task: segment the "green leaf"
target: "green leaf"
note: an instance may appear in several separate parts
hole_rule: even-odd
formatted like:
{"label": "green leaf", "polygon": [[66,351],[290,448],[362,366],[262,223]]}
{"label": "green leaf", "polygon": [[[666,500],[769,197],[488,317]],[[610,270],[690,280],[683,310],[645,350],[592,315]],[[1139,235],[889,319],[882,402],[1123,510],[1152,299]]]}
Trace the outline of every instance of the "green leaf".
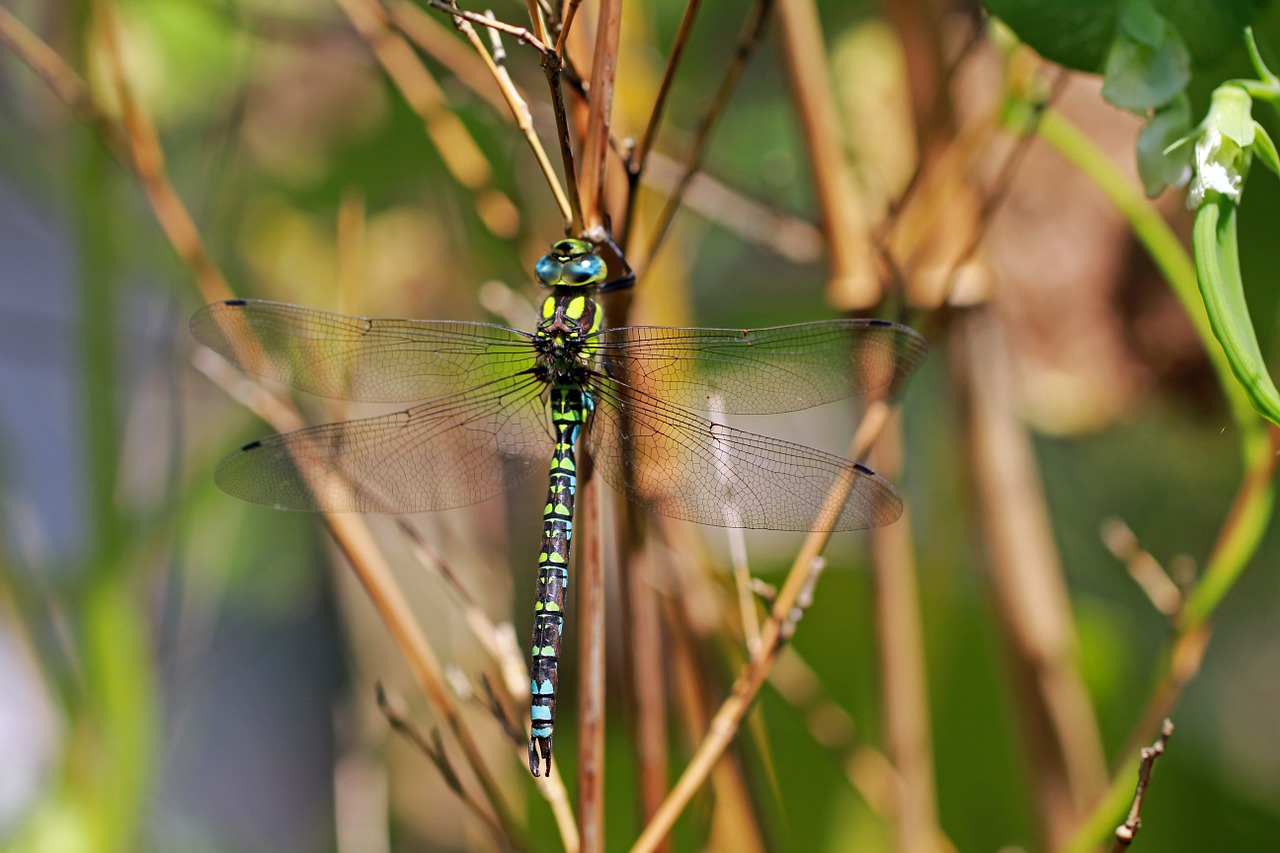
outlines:
{"label": "green leaf", "polygon": [[1123,32],[1138,42],[1153,48],[1159,47],[1165,37],[1167,25],[1164,19],[1149,0],[1127,0],[1120,9],[1120,26]]}
{"label": "green leaf", "polygon": [[1280,160],[1274,143],[1263,126],[1255,122],[1255,139],[1253,150],[1266,167],[1280,177]]}
{"label": "green leaf", "polygon": [[[1140,111],[1157,108],[1168,103],[1184,90],[1191,77],[1189,52],[1176,30],[1161,19],[1148,2],[1127,3],[1122,18],[1122,26],[1108,53],[1104,75],[1103,97],[1113,104],[1125,109]],[[1152,17],[1159,20],[1159,36],[1153,35]],[[1142,34],[1142,41],[1130,33],[1134,28]]]}
{"label": "green leaf", "polygon": [[1184,93],[1174,98],[1167,106],[1159,110],[1143,129],[1137,141],[1137,161],[1139,174],[1148,197],[1155,197],[1167,186],[1183,186],[1191,177],[1191,145],[1175,145],[1191,131],[1191,114],[1189,100]]}
{"label": "green leaf", "polygon": [[[1016,33],[1019,38],[1046,58],[1072,69],[1094,73],[1101,70],[1120,29],[1121,11],[1127,0],[1078,0],[1071,2],[1056,0],[987,0],[986,6]],[[1150,4],[1178,34],[1187,49],[1194,67],[1204,67],[1216,62],[1225,54],[1240,47],[1240,31],[1253,21],[1257,12],[1253,0],[1151,0]],[[1130,39],[1142,43],[1147,30],[1140,16],[1136,21],[1124,25]]]}

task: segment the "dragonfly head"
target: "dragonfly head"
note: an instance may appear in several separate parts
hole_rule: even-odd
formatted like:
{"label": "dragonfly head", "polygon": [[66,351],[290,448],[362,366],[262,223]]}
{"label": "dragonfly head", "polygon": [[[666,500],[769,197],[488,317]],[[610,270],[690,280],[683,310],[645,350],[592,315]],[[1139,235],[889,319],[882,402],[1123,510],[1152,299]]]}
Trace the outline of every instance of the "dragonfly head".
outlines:
{"label": "dragonfly head", "polygon": [[551,246],[549,253],[543,256],[535,265],[535,275],[541,284],[548,287],[567,287],[574,288],[591,286],[604,281],[607,276],[607,265],[595,251],[591,243],[579,239],[567,238],[558,241]]}

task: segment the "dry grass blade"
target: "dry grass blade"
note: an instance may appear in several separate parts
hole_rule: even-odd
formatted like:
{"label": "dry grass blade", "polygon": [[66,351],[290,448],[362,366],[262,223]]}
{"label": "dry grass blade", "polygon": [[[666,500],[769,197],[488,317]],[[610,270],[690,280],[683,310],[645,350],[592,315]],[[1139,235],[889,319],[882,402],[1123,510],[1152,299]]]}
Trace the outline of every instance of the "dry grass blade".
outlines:
{"label": "dry grass blade", "polygon": [[[938,823],[923,627],[915,558],[911,538],[911,515],[908,508],[898,523],[871,531],[871,553],[875,584],[875,611],[885,749],[898,775],[900,796],[893,814],[896,850],[924,853],[940,850],[936,843],[942,836]],[[900,419],[895,418],[877,446],[876,470],[895,481],[901,471],[903,450]]]}

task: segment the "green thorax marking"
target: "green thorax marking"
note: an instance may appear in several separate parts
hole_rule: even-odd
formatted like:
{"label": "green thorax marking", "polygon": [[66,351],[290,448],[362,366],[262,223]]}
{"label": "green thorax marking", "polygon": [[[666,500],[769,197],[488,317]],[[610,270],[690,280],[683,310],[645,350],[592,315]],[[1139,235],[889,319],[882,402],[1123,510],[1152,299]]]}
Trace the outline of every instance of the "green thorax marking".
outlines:
{"label": "green thorax marking", "polygon": [[603,316],[593,296],[595,286],[607,278],[607,266],[588,242],[569,238],[556,242],[534,267],[538,282],[552,291],[544,300],[535,337],[542,357],[541,361],[551,382],[578,385],[582,380],[580,373],[590,359],[591,354],[587,339],[601,328]]}

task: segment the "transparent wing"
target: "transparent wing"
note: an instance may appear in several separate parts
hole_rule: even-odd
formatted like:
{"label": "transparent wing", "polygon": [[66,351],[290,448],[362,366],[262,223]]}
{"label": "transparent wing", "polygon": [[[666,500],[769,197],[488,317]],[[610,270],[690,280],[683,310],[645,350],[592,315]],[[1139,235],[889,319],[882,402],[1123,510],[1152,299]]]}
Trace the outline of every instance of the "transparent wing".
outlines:
{"label": "transparent wing", "polygon": [[543,383],[526,376],[512,377],[394,414],[317,426],[252,442],[224,459],[216,471],[216,482],[225,492],[248,501],[288,509],[340,512],[410,512],[446,509],[480,502],[510,489],[534,471],[547,468],[553,442],[542,396]]}
{"label": "transparent wing", "polygon": [[[888,482],[865,466],[809,447],[717,424],[602,377],[592,385],[596,406],[588,439],[598,470],[613,487],[657,513],[679,519],[717,526],[796,531],[861,529],[889,524],[902,514],[902,501]],[[848,499],[836,506],[827,505],[832,488],[848,484]]]}
{"label": "transparent wing", "polygon": [[609,374],[666,401],[685,408],[739,414],[762,414],[795,411],[876,390],[891,394],[925,357],[928,347],[922,336],[907,327],[878,319],[842,319],[750,330],[654,327],[624,327],[605,330],[598,334],[596,347]]}
{"label": "transparent wing", "polygon": [[247,371],[279,380],[302,390],[332,398],[374,402],[411,402],[446,396],[527,370],[534,365],[534,353],[528,333],[496,325],[465,322],[365,319],[261,300],[233,300],[204,306],[193,317],[189,326],[196,339]]}

